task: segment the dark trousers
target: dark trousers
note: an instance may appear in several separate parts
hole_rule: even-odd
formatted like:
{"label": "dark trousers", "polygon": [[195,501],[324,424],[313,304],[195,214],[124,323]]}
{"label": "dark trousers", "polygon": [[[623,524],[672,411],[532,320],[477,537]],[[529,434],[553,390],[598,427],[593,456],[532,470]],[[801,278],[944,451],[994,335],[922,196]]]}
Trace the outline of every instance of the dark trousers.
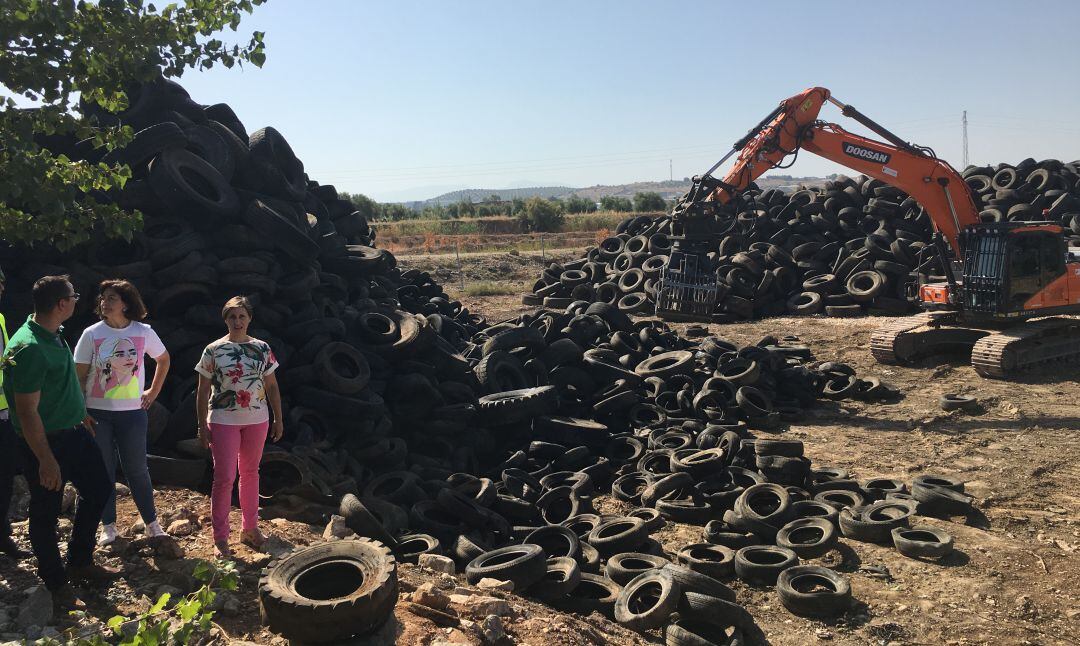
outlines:
{"label": "dark trousers", "polygon": [[[71,482],[80,495],[68,545],[68,567],[79,567],[91,564],[100,520],[110,492],[115,487],[110,481],[99,449],[92,435],[82,426],[48,434],[47,439],[53,454],[60,467],[62,483]],[[30,491],[29,522],[29,534],[32,550],[38,562],[39,576],[50,590],[56,589],[68,581],[58,544],[57,525],[63,498],[63,487],[58,491],[47,490],[39,484],[39,462],[24,440],[20,442],[23,458],[24,471]]]}
{"label": "dark trousers", "polygon": [[0,420],[0,538],[10,537],[11,533],[11,528],[8,516],[13,489],[13,480],[18,467],[19,452],[17,448],[17,439],[12,426],[10,420]]}

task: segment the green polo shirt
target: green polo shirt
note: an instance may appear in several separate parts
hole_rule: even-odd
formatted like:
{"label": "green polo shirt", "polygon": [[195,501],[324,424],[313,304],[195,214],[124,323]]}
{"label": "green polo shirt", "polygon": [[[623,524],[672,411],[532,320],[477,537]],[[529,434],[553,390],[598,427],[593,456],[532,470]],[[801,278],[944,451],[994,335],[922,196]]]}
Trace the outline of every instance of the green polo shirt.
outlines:
{"label": "green polo shirt", "polygon": [[53,333],[36,323],[31,316],[11,337],[4,353],[4,373],[3,386],[11,411],[11,420],[17,434],[22,435],[14,394],[41,391],[38,409],[46,433],[52,433],[79,425],[87,414],[71,351],[60,332]]}

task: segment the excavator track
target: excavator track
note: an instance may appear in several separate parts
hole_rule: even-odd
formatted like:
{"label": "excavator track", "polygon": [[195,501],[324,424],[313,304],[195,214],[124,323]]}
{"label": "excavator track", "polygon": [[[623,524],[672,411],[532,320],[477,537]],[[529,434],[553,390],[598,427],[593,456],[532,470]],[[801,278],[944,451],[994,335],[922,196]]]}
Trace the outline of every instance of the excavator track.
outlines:
{"label": "excavator track", "polygon": [[1009,329],[991,333],[976,342],[972,350],[971,362],[977,373],[985,377],[1004,378],[1039,366],[1061,362],[1080,361],[1080,319],[1060,318],[1049,318],[1021,323]]}
{"label": "excavator track", "polygon": [[923,313],[894,321],[873,332],[871,338],[871,353],[879,362],[887,364],[905,364],[929,356],[961,352],[966,353],[982,337],[990,333],[989,331],[957,325],[955,314],[931,313]]}

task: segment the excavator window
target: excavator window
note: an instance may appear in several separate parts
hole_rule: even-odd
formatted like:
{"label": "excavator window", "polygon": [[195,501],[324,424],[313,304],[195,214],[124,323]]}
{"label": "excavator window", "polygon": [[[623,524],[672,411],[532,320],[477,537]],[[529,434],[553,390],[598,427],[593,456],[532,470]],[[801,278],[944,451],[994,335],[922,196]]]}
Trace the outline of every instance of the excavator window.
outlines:
{"label": "excavator window", "polygon": [[1065,271],[1065,257],[1061,238],[1047,232],[1025,232],[1011,236],[1010,269],[1010,304],[1015,308],[1019,308]]}
{"label": "excavator window", "polygon": [[1020,307],[1033,296],[1041,290],[1041,278],[1040,261],[1042,245],[1038,235],[1018,235],[1013,237],[1010,258],[1010,266],[1009,279],[1010,304],[1014,307]]}

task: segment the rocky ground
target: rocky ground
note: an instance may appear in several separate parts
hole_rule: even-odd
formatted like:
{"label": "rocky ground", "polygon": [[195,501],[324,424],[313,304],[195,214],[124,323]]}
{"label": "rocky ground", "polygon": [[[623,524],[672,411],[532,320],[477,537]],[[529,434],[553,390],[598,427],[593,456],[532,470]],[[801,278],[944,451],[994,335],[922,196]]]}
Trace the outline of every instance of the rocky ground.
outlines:
{"label": "rocky ground", "polygon": [[[820,561],[851,578],[855,603],[845,615],[829,622],[806,619],[787,613],[771,589],[732,582],[740,601],[751,611],[771,644],[1080,644],[1080,433],[1080,381],[1075,367],[1047,370],[1014,382],[982,380],[963,361],[942,359],[911,367],[879,366],[869,357],[869,334],[887,319],[778,318],[759,322],[710,327],[710,332],[747,344],[767,333],[797,334],[819,357],[849,362],[863,375],[876,374],[905,391],[897,403],[824,402],[783,431],[784,436],[802,440],[815,466],[833,465],[851,470],[856,478],[890,476],[908,479],[920,473],[937,472],[961,477],[975,498],[976,512],[966,517],[924,519],[956,536],[956,553],[940,563],[907,559],[889,547],[847,541]],[[16,564],[0,559],[0,641],[31,638],[73,627],[92,632],[114,614],[130,615],[146,609],[161,592],[185,592],[196,586],[191,574],[198,559],[212,556],[208,499],[200,493],[163,489],[156,496],[165,522],[177,535],[175,543],[149,545],[135,528],[99,555],[108,563],[126,567],[126,576],[108,589],[85,590],[93,620],[48,615],[40,595],[26,596],[37,583],[32,560]],[[542,645],[663,643],[660,634],[635,635],[597,615],[583,617],[561,613],[511,593],[466,586],[463,580],[428,568],[400,565],[402,597],[391,620],[376,637],[355,643],[402,644],[485,643],[505,632],[503,643]],[[213,640],[219,642],[285,643],[259,625],[256,585],[261,567],[280,551],[321,539],[325,528],[277,519],[263,522],[274,539],[265,554],[237,546],[240,590],[218,597]],[[530,283],[542,263],[527,256],[488,257],[465,271],[468,280],[503,280],[516,287]],[[467,306],[496,320],[519,313],[519,296],[469,299]],[[701,539],[701,528],[670,524],[657,535],[669,552]],[[937,404],[941,393],[975,394],[981,405],[977,413],[943,412]],[[120,495],[120,527],[132,527],[138,518],[129,495]],[[435,271],[453,271],[441,259],[403,260],[402,265]],[[601,511],[615,510],[620,503],[604,495],[595,502]],[[25,521],[15,523],[17,539],[28,549]],[[450,289],[455,281],[438,276]]]}

